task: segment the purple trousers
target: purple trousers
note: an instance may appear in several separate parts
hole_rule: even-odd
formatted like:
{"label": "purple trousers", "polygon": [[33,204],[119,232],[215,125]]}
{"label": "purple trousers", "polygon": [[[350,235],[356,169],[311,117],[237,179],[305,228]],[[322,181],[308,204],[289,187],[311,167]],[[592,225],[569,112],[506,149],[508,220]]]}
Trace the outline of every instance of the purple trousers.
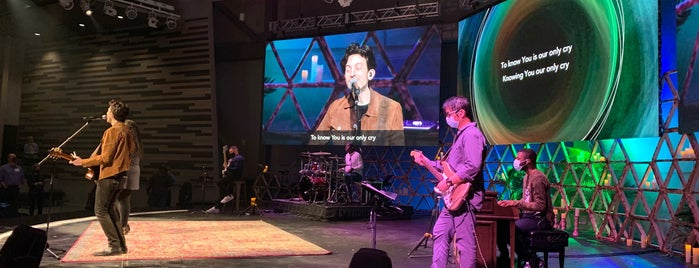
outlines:
{"label": "purple trousers", "polygon": [[[477,249],[474,225],[475,216],[470,210],[462,209],[452,214],[446,209],[442,209],[438,218],[433,228],[433,237],[434,241],[433,250],[433,255],[431,268],[442,268],[447,266],[447,265],[452,238],[455,241],[458,252],[460,267],[476,267],[476,260]],[[466,202],[464,207],[470,204]]]}

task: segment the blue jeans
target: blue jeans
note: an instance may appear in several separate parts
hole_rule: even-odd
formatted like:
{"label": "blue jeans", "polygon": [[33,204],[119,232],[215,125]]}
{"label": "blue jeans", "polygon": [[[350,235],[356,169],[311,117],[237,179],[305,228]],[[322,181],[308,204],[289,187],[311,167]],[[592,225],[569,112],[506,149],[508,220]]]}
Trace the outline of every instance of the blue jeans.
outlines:
{"label": "blue jeans", "polygon": [[461,209],[454,213],[450,212],[446,208],[442,209],[433,229],[433,236],[434,242],[433,249],[432,268],[439,268],[446,267],[449,255],[449,251],[452,239],[454,239],[457,247],[460,267],[476,267],[476,258],[477,250],[474,225],[475,216],[469,208],[471,204],[467,201],[463,205]]}

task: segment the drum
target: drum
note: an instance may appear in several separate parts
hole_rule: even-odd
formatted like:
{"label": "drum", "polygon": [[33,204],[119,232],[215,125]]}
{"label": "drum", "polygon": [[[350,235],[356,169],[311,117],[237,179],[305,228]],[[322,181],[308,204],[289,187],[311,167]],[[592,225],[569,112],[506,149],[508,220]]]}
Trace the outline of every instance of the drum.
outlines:
{"label": "drum", "polygon": [[311,202],[321,200],[327,188],[327,180],[323,177],[305,176],[300,179],[299,184],[299,195],[303,200]]}

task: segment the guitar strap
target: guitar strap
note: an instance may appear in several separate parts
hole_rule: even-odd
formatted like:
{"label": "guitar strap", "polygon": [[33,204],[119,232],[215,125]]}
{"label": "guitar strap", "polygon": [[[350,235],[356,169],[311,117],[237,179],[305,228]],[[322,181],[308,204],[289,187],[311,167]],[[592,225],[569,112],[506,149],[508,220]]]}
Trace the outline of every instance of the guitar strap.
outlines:
{"label": "guitar strap", "polygon": [[463,129],[458,131],[453,140],[452,144],[445,154],[444,159],[445,162],[446,160],[448,157],[451,151],[454,146],[454,145],[460,136],[465,130],[466,128]]}
{"label": "guitar strap", "polygon": [[91,155],[91,156],[94,155],[101,153],[100,151],[101,147],[101,143],[99,143]]}

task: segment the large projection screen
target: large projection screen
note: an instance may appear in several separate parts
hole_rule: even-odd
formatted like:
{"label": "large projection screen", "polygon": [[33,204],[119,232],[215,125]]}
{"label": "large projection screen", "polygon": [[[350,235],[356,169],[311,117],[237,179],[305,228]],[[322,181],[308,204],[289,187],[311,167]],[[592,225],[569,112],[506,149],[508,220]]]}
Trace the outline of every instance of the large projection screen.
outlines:
{"label": "large projection screen", "polygon": [[658,106],[658,16],[656,1],[589,0],[509,0],[459,22],[459,89],[471,99],[477,122],[491,144],[508,144],[657,136],[659,123]]}

